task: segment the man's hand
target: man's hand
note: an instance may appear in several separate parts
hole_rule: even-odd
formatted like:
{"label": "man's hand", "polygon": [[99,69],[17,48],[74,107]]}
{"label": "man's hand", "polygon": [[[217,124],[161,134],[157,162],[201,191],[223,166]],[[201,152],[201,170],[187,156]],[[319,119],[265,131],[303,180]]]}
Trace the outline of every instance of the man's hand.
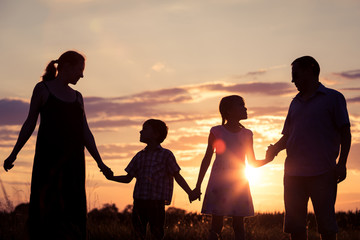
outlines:
{"label": "man's hand", "polygon": [[275,146],[271,144],[270,144],[267,149],[266,153],[266,157],[265,158],[267,161],[268,162],[272,161],[278,153],[276,150]]}
{"label": "man's hand", "polygon": [[346,179],[347,171],[346,166],[345,166],[341,164],[337,164],[336,167],[335,172],[336,170],[336,177],[337,183],[339,183]]}

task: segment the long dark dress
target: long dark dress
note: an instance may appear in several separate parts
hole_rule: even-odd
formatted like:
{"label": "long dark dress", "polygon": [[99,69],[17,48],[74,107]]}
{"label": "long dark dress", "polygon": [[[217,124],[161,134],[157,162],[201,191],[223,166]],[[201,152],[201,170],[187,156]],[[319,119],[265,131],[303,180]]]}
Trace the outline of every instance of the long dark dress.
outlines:
{"label": "long dark dress", "polygon": [[87,212],[86,205],[85,182],[85,165],[83,131],[84,111],[78,100],[78,92],[76,92],[77,98],[75,102],[64,102],[52,94],[44,83],[50,94],[46,102],[40,112],[40,124],[37,139],[35,155],[32,176],[30,201],[29,216],[29,231],[31,239],[86,239],[86,216]]}

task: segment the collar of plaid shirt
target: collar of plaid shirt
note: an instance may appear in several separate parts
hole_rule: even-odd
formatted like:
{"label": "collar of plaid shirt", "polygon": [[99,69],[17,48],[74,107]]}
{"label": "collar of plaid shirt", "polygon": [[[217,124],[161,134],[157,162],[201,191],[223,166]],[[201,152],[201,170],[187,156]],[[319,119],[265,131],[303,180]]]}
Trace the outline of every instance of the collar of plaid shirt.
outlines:
{"label": "collar of plaid shirt", "polygon": [[149,146],[147,146],[142,150],[147,151],[152,151],[161,150],[162,148],[160,144],[158,145],[154,148],[149,148]]}

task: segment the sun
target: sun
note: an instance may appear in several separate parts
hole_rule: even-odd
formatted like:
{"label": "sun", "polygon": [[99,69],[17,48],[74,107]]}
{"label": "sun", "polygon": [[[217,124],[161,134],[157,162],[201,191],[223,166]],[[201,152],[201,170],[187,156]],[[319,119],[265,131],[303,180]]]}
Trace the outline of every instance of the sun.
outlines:
{"label": "sun", "polygon": [[260,170],[259,168],[255,168],[248,165],[247,165],[245,170],[245,174],[249,182],[253,184],[258,182],[260,179]]}

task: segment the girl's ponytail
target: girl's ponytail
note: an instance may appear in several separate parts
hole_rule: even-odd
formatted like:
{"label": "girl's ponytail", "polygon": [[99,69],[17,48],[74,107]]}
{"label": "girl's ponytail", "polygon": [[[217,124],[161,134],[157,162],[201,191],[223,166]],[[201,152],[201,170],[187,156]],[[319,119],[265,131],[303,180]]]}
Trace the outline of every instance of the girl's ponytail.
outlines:
{"label": "girl's ponytail", "polygon": [[222,121],[222,125],[225,125],[225,123],[227,120],[227,116],[229,109],[229,108],[231,104],[231,98],[233,97],[229,96],[225,96],[227,97],[223,97],[220,102],[219,106],[219,110],[221,115]]}
{"label": "girl's ponytail", "polygon": [[42,77],[42,81],[49,81],[55,79],[57,71],[57,69],[54,65],[58,63],[58,60],[53,60],[47,65],[44,75]]}
{"label": "girl's ponytail", "polygon": [[224,115],[222,114],[221,113],[222,121],[222,125],[225,125],[225,119],[226,119]]}

